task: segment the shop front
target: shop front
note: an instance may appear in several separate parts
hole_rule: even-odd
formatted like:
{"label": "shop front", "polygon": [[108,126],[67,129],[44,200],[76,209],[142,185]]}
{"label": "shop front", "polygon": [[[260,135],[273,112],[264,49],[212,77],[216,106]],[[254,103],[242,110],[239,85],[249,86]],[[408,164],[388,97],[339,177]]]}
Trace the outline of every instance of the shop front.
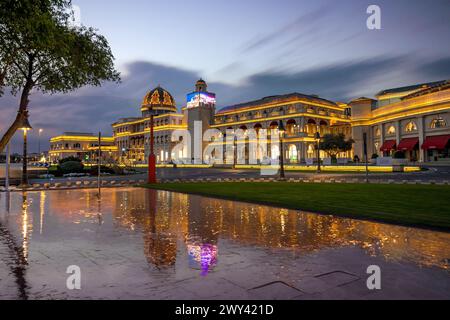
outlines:
{"label": "shop front", "polygon": [[435,136],[431,136],[427,137],[422,145],[422,149],[425,150],[427,157],[427,161],[450,161],[450,135],[439,135]]}

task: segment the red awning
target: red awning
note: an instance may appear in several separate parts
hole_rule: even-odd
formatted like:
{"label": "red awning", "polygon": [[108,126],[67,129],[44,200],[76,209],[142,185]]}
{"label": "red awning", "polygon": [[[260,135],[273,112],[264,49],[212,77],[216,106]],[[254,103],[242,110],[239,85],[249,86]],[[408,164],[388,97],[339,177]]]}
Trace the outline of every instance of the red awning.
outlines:
{"label": "red awning", "polygon": [[426,150],[431,149],[436,149],[440,150],[445,149],[445,148],[447,144],[450,139],[450,135],[441,135],[437,136],[433,136],[427,137],[422,145],[422,149]]}
{"label": "red awning", "polygon": [[405,151],[410,151],[415,149],[419,142],[419,138],[406,138],[401,140],[397,148],[398,150]]}
{"label": "red awning", "polygon": [[385,140],[383,144],[380,149],[380,151],[384,152],[388,152],[393,149],[395,149],[396,141],[394,140]]}

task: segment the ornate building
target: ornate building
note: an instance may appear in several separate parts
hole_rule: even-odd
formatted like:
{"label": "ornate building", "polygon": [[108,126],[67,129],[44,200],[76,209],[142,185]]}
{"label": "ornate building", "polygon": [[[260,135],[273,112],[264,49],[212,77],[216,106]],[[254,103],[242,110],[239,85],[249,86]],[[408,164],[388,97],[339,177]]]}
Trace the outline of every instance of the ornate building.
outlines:
{"label": "ornate building", "polygon": [[383,90],[376,95],[377,100],[366,98],[359,98],[348,103],[352,110],[352,136],[355,141],[354,152],[360,156],[363,152],[363,133],[367,134],[369,156],[373,153],[390,157],[396,151],[404,152],[408,160],[424,162],[429,161],[450,160],[449,144],[450,138],[450,80],[443,81],[421,84],[405,87]]}
{"label": "ornate building", "polygon": [[[315,158],[315,146],[318,142],[314,137],[317,131],[322,136],[328,133],[344,133],[349,139],[351,135],[349,108],[345,104],[330,101],[316,96],[294,93],[283,95],[265,97],[259,100],[244,103],[223,108],[215,114],[213,127],[220,130],[224,136],[229,132],[253,129],[258,139],[261,131],[270,136],[271,130],[277,129],[281,120],[286,130],[283,140],[284,144],[284,157],[288,163],[299,163]],[[268,147],[266,154],[273,159],[277,159],[280,153],[278,145]],[[262,161],[263,154],[258,150],[254,150],[253,159]],[[351,152],[344,152],[338,157],[351,158]],[[248,159],[250,150],[245,149],[245,159]],[[326,157],[322,151],[321,156]]]}
{"label": "ornate building", "polygon": [[[369,158],[373,154],[392,156],[396,150],[404,152],[408,160],[425,161],[450,160],[449,144],[450,138],[450,80],[442,81],[384,90],[378,93],[375,99],[362,97],[347,103],[335,102],[312,95],[297,93],[265,97],[257,100],[225,107],[216,112],[216,95],[208,91],[206,82],[201,79],[195,84],[195,90],[187,95],[186,105],[182,107],[182,112],[178,113],[174,97],[167,91],[159,86],[146,94],[140,107],[141,117],[120,119],[112,125],[116,161],[127,164],[146,164],[149,154],[150,114],[154,115],[155,152],[158,163],[169,163],[174,160],[190,163],[203,163],[212,159],[227,163],[236,155],[237,145],[233,145],[231,153],[226,136],[244,133],[244,141],[247,145],[251,137],[247,136],[247,131],[255,135],[257,142],[265,138],[268,143],[270,135],[281,123],[286,130],[283,140],[284,158],[288,164],[312,163],[316,157],[316,141],[315,134],[340,133],[355,140],[353,150],[338,154],[338,161],[343,163],[357,155],[360,159],[364,160],[363,145],[363,137],[366,133]],[[249,159],[256,159],[258,164],[270,159],[278,159],[280,152],[278,144],[269,144],[263,152],[245,147],[239,157],[249,164]],[[65,144],[64,136],[52,138],[52,147],[51,154],[54,158],[61,157]],[[196,144],[193,138],[202,137],[207,129],[214,129],[218,135]],[[222,149],[222,154],[203,154],[207,145],[215,145]],[[70,140],[77,145],[88,138],[84,138],[79,141]],[[74,148],[69,144],[67,155]],[[327,158],[326,154],[320,151],[321,158]]]}
{"label": "ornate building", "polygon": [[[92,133],[70,132],[64,132],[62,135],[50,138],[49,162],[56,162],[61,159],[71,156],[79,158],[86,162],[96,161],[99,147],[98,137]],[[101,149],[103,162],[113,161],[116,158],[117,148],[114,143],[114,139],[111,137],[101,137]]]}
{"label": "ornate building", "polygon": [[[171,140],[172,132],[176,130],[188,128],[183,120],[183,114],[178,113],[175,101],[171,94],[159,86],[146,94],[141,105],[141,117],[121,119],[112,125],[115,142],[119,152],[118,157],[121,162],[133,164],[146,163],[149,153],[150,125],[150,112],[154,112],[154,132],[155,154],[159,163],[168,162],[175,156],[171,151],[177,142]],[[180,154],[176,156],[184,156]]]}

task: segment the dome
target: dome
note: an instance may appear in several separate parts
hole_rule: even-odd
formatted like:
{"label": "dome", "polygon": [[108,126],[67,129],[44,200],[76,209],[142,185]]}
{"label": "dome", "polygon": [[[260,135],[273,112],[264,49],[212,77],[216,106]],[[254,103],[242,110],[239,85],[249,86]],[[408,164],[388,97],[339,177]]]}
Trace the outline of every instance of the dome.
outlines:
{"label": "dome", "polygon": [[177,112],[176,104],[174,99],[172,95],[166,90],[159,86],[158,87],[148,92],[145,96],[142,102],[141,111],[151,110],[150,109],[157,111],[163,111],[159,113],[168,112],[166,111],[173,112]]}
{"label": "dome", "polygon": [[202,79],[200,78],[197,82],[196,84],[206,84],[206,82]]}

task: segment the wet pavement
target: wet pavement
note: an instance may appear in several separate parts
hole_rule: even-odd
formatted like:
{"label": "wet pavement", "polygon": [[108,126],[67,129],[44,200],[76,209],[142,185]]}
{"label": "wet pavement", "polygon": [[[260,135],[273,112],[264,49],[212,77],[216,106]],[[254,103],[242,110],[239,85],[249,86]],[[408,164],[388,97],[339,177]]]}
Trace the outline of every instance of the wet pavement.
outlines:
{"label": "wet pavement", "polygon": [[[0,193],[0,299],[265,299],[450,299],[450,234],[439,232],[349,219],[163,191],[134,188],[103,189],[100,201],[96,189],[47,191],[20,193]],[[365,282],[369,276],[366,271],[369,265],[378,265],[381,269],[381,290],[369,290]],[[69,290],[66,285],[68,276],[67,267],[77,265],[81,271],[81,290]]]}

